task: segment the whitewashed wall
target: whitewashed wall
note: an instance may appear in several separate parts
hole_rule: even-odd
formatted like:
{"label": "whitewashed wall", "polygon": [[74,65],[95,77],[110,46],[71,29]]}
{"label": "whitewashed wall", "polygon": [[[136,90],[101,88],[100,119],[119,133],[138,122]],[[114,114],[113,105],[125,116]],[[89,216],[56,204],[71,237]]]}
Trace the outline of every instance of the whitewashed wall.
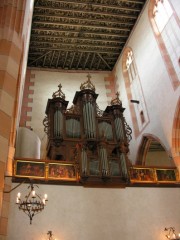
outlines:
{"label": "whitewashed wall", "polygon": [[49,200],[43,212],[35,216],[30,226],[29,219],[27,215],[18,209],[15,203],[16,195],[19,191],[26,190],[26,185],[21,185],[19,189],[15,190],[11,195],[8,235],[7,240],[46,240],[46,233],[50,230],[52,230],[57,240],[115,240],[119,239],[126,240],[165,240],[164,229],[166,227],[173,226],[180,231],[180,206],[179,202],[180,196],[180,189],[176,188],[171,189],[161,188],[137,188],[115,189],[93,188],[86,188],[74,186],[57,186],[39,185],[38,191],[42,193],[47,193]]}
{"label": "whitewashed wall", "polygon": [[32,131],[27,128],[21,127],[18,130],[17,134],[16,143],[16,149],[15,158],[31,158],[40,159],[40,156],[41,142],[38,136]]}
{"label": "whitewashed wall", "polygon": [[[148,3],[133,32],[132,36],[127,43],[126,46],[132,48],[134,55],[141,84],[149,116],[150,122],[140,135],[135,139],[133,134],[133,139],[130,144],[130,153],[129,157],[133,163],[135,162],[137,155],[137,151],[142,139],[142,134],[150,134],[155,136],[160,139],[161,142],[171,156],[172,138],[172,133],[173,123],[175,112],[180,94],[180,87],[174,91],[172,84],[163,60],[159,49],[158,44],[153,33],[148,16],[148,11],[149,3]],[[133,126],[131,116],[129,110],[129,105],[125,88],[125,84],[123,76],[122,65],[122,55],[116,64],[115,73],[118,79],[120,95],[123,105],[126,109],[124,113],[126,119],[130,126]],[[177,11],[180,12],[180,7],[176,1],[172,0],[172,2],[175,6],[178,5]]]}

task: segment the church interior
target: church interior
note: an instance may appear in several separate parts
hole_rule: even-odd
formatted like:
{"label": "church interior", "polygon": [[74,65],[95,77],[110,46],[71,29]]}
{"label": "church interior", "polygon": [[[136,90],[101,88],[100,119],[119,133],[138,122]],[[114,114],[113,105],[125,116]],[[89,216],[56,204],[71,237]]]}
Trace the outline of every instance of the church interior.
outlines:
{"label": "church interior", "polygon": [[0,0],[0,240],[114,240],[118,239],[125,240],[180,240],[180,77],[180,0],[7,0]]}

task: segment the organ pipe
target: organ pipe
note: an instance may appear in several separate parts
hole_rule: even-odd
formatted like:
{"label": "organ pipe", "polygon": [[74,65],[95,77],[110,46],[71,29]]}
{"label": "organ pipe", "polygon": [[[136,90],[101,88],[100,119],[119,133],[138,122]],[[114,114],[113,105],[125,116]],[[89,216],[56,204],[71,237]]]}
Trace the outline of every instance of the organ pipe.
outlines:
{"label": "organ pipe", "polygon": [[88,102],[84,103],[83,107],[83,111],[84,125],[86,137],[89,139],[95,138],[96,136],[96,129],[95,116],[94,107],[92,103]]}
{"label": "organ pipe", "polygon": [[80,138],[80,121],[76,119],[72,118],[68,119],[66,119],[66,131],[67,137],[74,138]]}
{"label": "organ pipe", "polygon": [[83,148],[82,147],[81,158],[82,164],[81,162],[82,166],[82,172],[85,176],[87,173],[88,166],[87,162],[88,162],[87,158],[87,154],[85,149]]}
{"label": "organ pipe", "polygon": [[124,140],[124,133],[122,121],[120,117],[117,117],[117,119],[116,117],[114,121],[115,125],[115,129],[116,135],[118,142],[120,140]]}
{"label": "organ pipe", "polygon": [[121,153],[120,156],[120,161],[121,169],[123,177],[127,177],[128,175],[127,169],[126,160],[124,153]]}
{"label": "organ pipe", "polygon": [[108,165],[107,152],[105,148],[103,147],[101,147],[100,150],[100,157],[101,161],[102,173],[104,175],[108,175],[109,169]]}
{"label": "organ pipe", "polygon": [[104,135],[107,139],[108,140],[113,140],[113,136],[112,125],[109,123],[105,121],[101,122],[98,123],[99,134],[102,138],[103,134],[104,134]]}
{"label": "organ pipe", "polygon": [[55,112],[54,117],[54,137],[60,137],[62,136],[63,124],[63,116],[60,110],[58,108]]}

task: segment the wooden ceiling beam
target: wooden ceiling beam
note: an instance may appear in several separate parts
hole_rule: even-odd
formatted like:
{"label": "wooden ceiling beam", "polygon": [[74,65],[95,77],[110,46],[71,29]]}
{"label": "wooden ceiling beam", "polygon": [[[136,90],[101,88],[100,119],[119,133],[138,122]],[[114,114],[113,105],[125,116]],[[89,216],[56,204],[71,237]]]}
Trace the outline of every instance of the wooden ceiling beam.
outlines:
{"label": "wooden ceiling beam", "polygon": [[[35,44],[38,49],[38,43],[43,44],[49,44],[49,46],[52,47],[52,44],[56,44],[56,46],[57,48],[59,43],[60,46],[59,46],[61,49],[61,45],[73,46],[75,45],[79,46],[77,45],[88,47],[99,47],[112,48],[119,49],[120,45],[120,41],[118,45],[112,45],[106,44],[102,44],[102,40],[99,45],[95,44],[88,44],[87,42],[87,44],[79,42],[73,43],[74,42],[70,43],[59,42],[45,41],[40,41],[34,40],[36,41],[30,40],[32,41],[30,42]],[[108,41],[109,40],[105,41],[108,42]],[[29,45],[31,46],[33,44]]]}
{"label": "wooden ceiling beam", "polygon": [[[117,30],[125,31],[130,32],[130,29],[129,28],[115,27],[104,26],[96,25],[90,25],[86,24],[86,25],[79,24],[65,23],[56,22],[40,21],[34,21],[33,24],[41,24],[50,25],[65,26],[65,27],[68,26],[73,27],[71,26],[76,27],[80,28],[78,27],[89,28],[87,27],[91,28],[102,29]],[[67,29],[66,31],[68,31]]]}
{"label": "wooden ceiling beam", "polygon": [[53,51],[52,54],[51,58],[50,67],[51,67],[54,57],[55,53],[55,51]]}
{"label": "wooden ceiling beam", "polygon": [[[83,10],[83,13],[88,13],[94,15],[106,16],[113,17],[113,16],[116,17],[120,18],[135,19],[136,21],[137,17],[138,16],[134,16],[125,14],[120,14],[122,15],[113,13],[110,12],[110,13],[99,11],[98,13],[96,10],[96,12],[88,10]],[[36,6],[35,9],[34,13],[36,13],[36,9],[40,9],[41,10],[43,9],[48,10],[52,10],[55,14],[55,11],[60,11],[69,12],[70,10],[70,9],[66,8],[68,9],[63,8],[59,9],[57,7],[57,9],[53,7],[40,6]],[[74,9],[72,11],[72,8],[71,11],[76,12],[82,13],[82,10]]]}
{"label": "wooden ceiling beam", "polygon": [[43,61],[43,68],[45,65],[47,55],[45,55]]}
{"label": "wooden ceiling beam", "polygon": [[96,68],[96,69],[100,69],[99,68],[101,62],[101,58],[99,58]]}
{"label": "wooden ceiling beam", "polygon": [[[46,17],[53,18],[66,19],[77,20],[77,19],[81,21],[82,19],[82,21],[95,22],[99,23],[99,21],[106,23],[107,23],[107,20],[99,19],[93,19],[89,18],[77,17],[67,16],[69,15],[65,16],[60,16],[55,14],[53,15],[49,14],[45,14],[45,15],[41,13],[34,13],[33,16],[33,21],[35,21],[35,17]],[[134,25],[133,21],[132,23],[125,21],[127,22],[125,22],[121,20],[109,20],[108,23],[113,24],[121,24],[133,26]]]}
{"label": "wooden ceiling beam", "polygon": [[90,69],[92,69],[92,67],[94,60],[95,57],[95,53],[93,53],[93,57],[92,57],[90,65]]}
{"label": "wooden ceiling beam", "polygon": [[82,51],[80,54],[80,55],[76,68],[77,70],[78,68],[80,63],[83,53]]}
{"label": "wooden ceiling beam", "polygon": [[87,53],[87,56],[84,62],[83,68],[84,70],[87,63],[90,53]]}
{"label": "wooden ceiling beam", "polygon": [[131,3],[142,4],[143,6],[144,2],[145,1],[141,0],[143,1],[137,0],[118,0],[118,2],[127,2]]}
{"label": "wooden ceiling beam", "polygon": [[58,66],[59,60],[61,51],[59,51],[57,60],[56,65],[56,69]]}
{"label": "wooden ceiling beam", "polygon": [[[69,0],[50,0],[53,2],[63,2],[67,4],[85,5],[87,6],[88,5],[95,7],[99,7],[101,8],[103,7],[109,9],[121,10],[130,11],[135,11],[140,12],[141,9],[136,9],[129,7],[122,7],[117,4],[115,5],[96,3],[94,1],[88,2],[73,1]],[[133,3],[138,4],[138,3],[133,1],[134,2]],[[125,0],[124,2],[126,3]],[[132,1],[131,2],[129,3],[132,3]]]}
{"label": "wooden ceiling beam", "polygon": [[[76,43],[72,44],[74,43],[59,43],[60,45],[59,47],[58,45],[54,47],[54,46],[51,45],[54,43],[48,42],[39,42],[41,43],[50,44],[47,46],[45,46],[45,48],[50,49],[60,49],[62,50],[67,48],[69,51],[69,47],[71,47],[75,49],[78,49],[78,46],[89,48],[95,48],[93,47],[97,48],[112,49],[116,49],[118,50],[123,48],[120,45],[116,46],[99,45],[91,44],[93,45],[89,44],[83,44],[79,43],[81,44]],[[38,46],[38,42],[36,42],[35,47],[38,48],[42,48]],[[31,48],[31,45],[30,46]]]}
{"label": "wooden ceiling beam", "polygon": [[66,62],[68,54],[68,52],[67,50],[66,54],[63,66],[64,69]]}
{"label": "wooden ceiling beam", "polygon": [[[78,37],[72,37],[71,35],[71,39],[73,40],[77,39],[81,41],[82,40],[98,41],[101,42],[110,42],[116,43],[118,44],[127,42],[125,40],[121,40],[120,38],[120,40],[108,39],[100,39],[94,38],[82,37],[76,36]],[[45,35],[39,34],[31,34],[31,42],[43,41],[38,39],[39,38],[49,38],[60,39],[64,39],[66,40],[70,38],[67,36],[68,37],[64,36],[66,37],[62,36]],[[35,37],[36,39],[33,38]]]}
{"label": "wooden ceiling beam", "polygon": [[[81,50],[76,48],[75,50],[69,49],[64,49],[64,48],[60,50],[63,52],[63,51],[65,52],[67,51],[72,52],[76,51],[77,52],[81,52],[86,53],[84,52],[88,53],[86,52],[94,53],[94,52],[102,54],[109,54],[117,56],[119,56],[120,52],[105,51],[99,51],[95,50],[97,51],[91,50]],[[35,52],[34,50],[38,51],[37,50],[36,46],[35,48],[30,47],[29,55],[31,55],[31,52]],[[38,47],[38,50],[47,50],[47,48],[45,47]],[[48,53],[54,50],[59,51],[60,49],[58,48],[53,48],[49,51],[48,52]],[[40,58],[43,56],[41,55],[39,58]],[[48,54],[46,53],[42,55]],[[39,54],[39,52],[36,53]]]}
{"label": "wooden ceiling beam", "polygon": [[[144,2],[143,0],[117,0],[117,2],[123,2],[128,3],[126,2],[131,3],[142,4],[143,6]],[[67,0],[68,1],[64,0],[53,0],[51,1],[55,1],[58,2],[56,1],[63,2],[69,2],[70,1],[74,3],[77,3],[77,1]],[[113,4],[112,6],[114,6]]]}
{"label": "wooden ceiling beam", "polygon": [[76,52],[74,52],[73,55],[72,60],[71,58],[70,68],[72,68],[72,66],[75,56]]}
{"label": "wooden ceiling beam", "polygon": [[[91,31],[93,32],[87,31],[83,33],[86,34],[90,34],[103,36],[103,35],[107,36],[118,37],[122,37],[127,38],[128,36],[128,34],[123,34],[119,33],[121,34],[115,33],[111,33],[97,32]],[[67,33],[67,30],[63,29],[58,30],[53,28],[50,29],[46,28],[42,28],[34,27],[33,25],[32,32],[33,30],[42,31],[51,32],[55,33],[56,32],[58,33],[63,32]],[[68,30],[68,33],[78,33],[81,31],[77,30]],[[50,34],[49,36],[51,36]]]}
{"label": "wooden ceiling beam", "polygon": [[111,67],[109,65],[102,56],[98,53],[97,54],[105,64],[111,71]]}
{"label": "wooden ceiling beam", "polygon": [[[42,58],[51,52],[53,51],[51,50],[49,51],[48,51],[37,58],[30,63],[31,64]],[[47,50],[47,48],[43,49],[46,50]]]}

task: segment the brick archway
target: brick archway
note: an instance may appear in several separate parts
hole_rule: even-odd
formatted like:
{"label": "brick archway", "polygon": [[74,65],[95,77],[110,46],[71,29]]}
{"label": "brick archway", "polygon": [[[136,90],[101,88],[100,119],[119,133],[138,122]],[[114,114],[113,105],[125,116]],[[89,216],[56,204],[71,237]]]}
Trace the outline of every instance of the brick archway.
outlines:
{"label": "brick archway", "polygon": [[172,133],[172,153],[175,163],[180,170],[180,98],[179,98],[174,116],[173,126]]}
{"label": "brick archway", "polygon": [[[166,147],[162,144],[160,139],[154,135],[150,134],[144,134],[142,137],[141,143],[140,143],[137,155],[136,163],[135,163],[136,165],[145,166],[146,164],[146,159],[150,146],[153,140],[154,143],[154,141],[160,144],[164,150],[168,158],[169,158],[170,153],[167,151]],[[172,163],[170,159],[169,160],[169,164],[166,160],[165,166],[170,165],[172,165]]]}

